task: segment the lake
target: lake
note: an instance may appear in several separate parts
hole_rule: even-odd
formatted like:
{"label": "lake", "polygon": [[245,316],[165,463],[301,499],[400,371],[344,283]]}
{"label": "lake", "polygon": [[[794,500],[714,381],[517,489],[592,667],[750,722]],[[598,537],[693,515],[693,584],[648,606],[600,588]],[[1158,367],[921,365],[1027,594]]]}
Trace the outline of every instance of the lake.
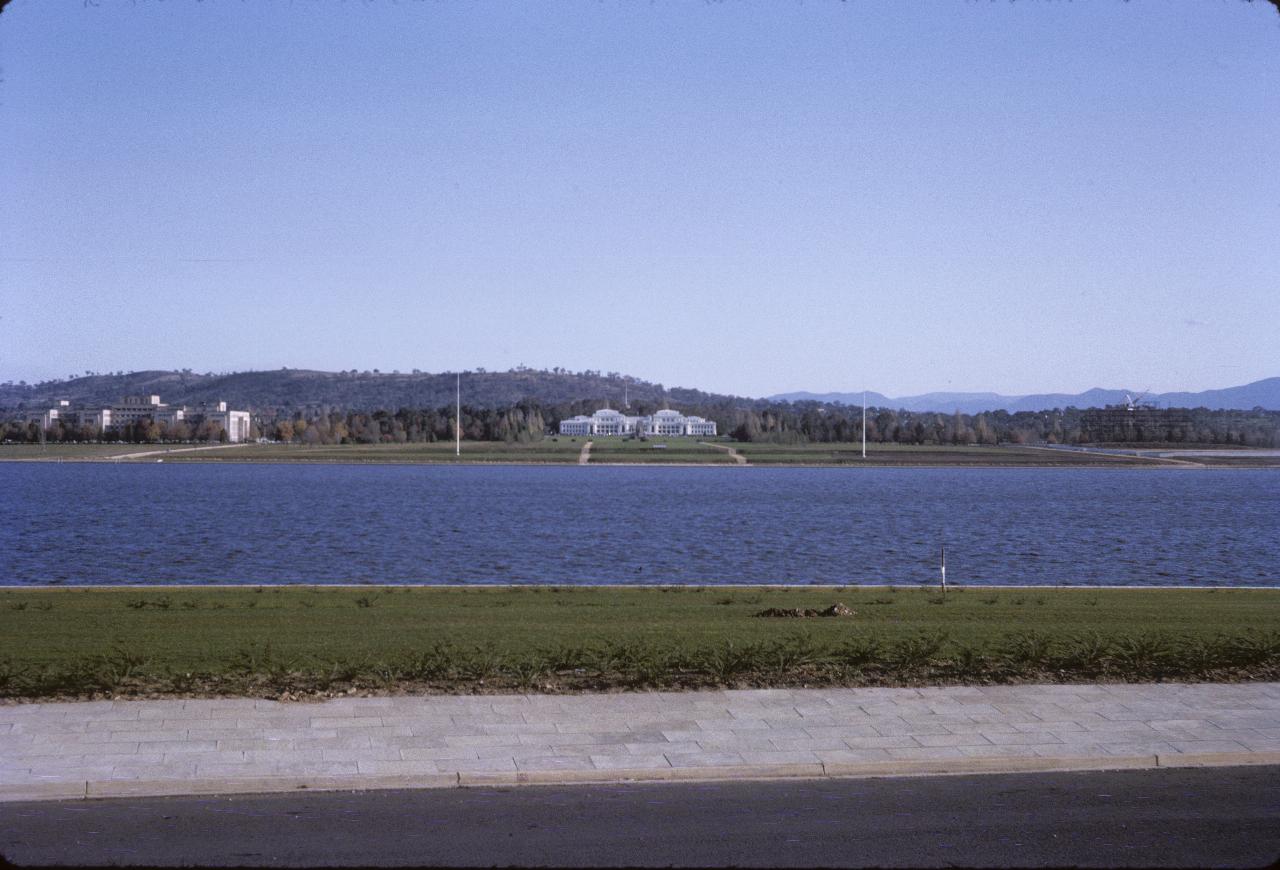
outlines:
{"label": "lake", "polygon": [[1104,585],[1280,585],[1280,472],[1274,470],[975,468],[739,468],[23,463],[0,463],[0,584],[236,583],[715,584],[913,584],[937,581],[939,546],[946,543],[948,581],[961,584]]}

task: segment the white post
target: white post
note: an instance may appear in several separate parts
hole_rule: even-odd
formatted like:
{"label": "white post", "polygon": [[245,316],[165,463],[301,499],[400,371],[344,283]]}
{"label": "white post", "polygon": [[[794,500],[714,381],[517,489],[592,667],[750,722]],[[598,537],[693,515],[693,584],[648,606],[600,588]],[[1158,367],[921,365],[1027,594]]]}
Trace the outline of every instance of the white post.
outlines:
{"label": "white post", "polygon": [[862,459],[866,459],[866,391],[864,390],[862,414]]}
{"label": "white post", "polygon": [[945,593],[947,588],[946,581],[945,545],[946,544],[941,544],[941,588],[943,593]]}
{"label": "white post", "polygon": [[455,427],[456,441],[456,456],[460,456],[460,441],[461,429],[460,406],[460,372],[456,377],[456,423]]}

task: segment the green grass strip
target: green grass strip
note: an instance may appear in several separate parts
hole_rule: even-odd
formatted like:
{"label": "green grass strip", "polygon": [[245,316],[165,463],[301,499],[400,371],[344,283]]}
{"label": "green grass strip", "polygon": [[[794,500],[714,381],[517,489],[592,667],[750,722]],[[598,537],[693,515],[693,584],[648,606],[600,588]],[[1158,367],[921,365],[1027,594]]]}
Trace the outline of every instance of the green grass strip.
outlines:
{"label": "green grass strip", "polygon": [[[24,698],[167,694],[278,695],[376,689],[460,692],[513,690],[568,691],[726,686],[868,685],[1039,681],[1276,679],[1280,674],[1280,589],[963,589],[940,595],[936,589],[868,587],[818,588],[344,587],[147,588],[0,590],[0,697]],[[839,601],[855,611],[850,617],[776,618],[756,615],[769,608],[823,609]]]}

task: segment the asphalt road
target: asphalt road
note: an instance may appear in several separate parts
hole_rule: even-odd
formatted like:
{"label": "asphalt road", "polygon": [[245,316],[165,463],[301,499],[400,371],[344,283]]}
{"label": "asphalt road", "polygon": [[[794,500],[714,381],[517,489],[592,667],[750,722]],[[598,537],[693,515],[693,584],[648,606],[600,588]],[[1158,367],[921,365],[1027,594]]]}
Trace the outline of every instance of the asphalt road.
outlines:
{"label": "asphalt road", "polygon": [[162,798],[0,804],[0,854],[14,864],[443,865],[1032,866],[1267,866],[1280,859],[1280,767],[1244,767],[1082,773],[704,784],[637,784],[621,786],[492,788],[200,798]]}

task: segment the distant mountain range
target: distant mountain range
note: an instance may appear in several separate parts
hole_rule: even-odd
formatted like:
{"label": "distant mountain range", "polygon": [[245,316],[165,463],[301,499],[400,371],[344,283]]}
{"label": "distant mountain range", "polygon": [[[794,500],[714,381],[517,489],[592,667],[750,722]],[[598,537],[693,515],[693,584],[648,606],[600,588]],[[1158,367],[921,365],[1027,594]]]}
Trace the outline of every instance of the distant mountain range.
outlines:
{"label": "distant mountain range", "polygon": [[[77,405],[111,405],[124,396],[157,394],[169,405],[190,405],[225,400],[235,408],[262,410],[327,406],[334,410],[362,411],[444,407],[454,402],[455,373],[354,371],[334,372],[292,369],[217,374],[159,370],[88,375],[33,384],[0,382],[0,409],[33,409],[67,398]],[[731,396],[678,387],[673,388],[616,373],[521,369],[502,372],[469,371],[462,374],[463,403],[476,408],[504,408],[527,400],[544,406],[578,404],[597,407],[604,401],[619,409],[625,401],[653,408],[666,401],[676,406],[762,407],[773,402],[805,402],[862,404],[863,393],[786,393],[762,399]],[[937,393],[893,398],[872,391],[866,395],[869,405],[920,412],[1036,411],[1070,407],[1097,407],[1124,402],[1126,391],[1097,388],[1078,394],[1044,394],[1009,396],[992,393]],[[1193,393],[1165,393],[1142,397],[1160,407],[1204,407],[1212,409],[1280,409],[1280,376],[1237,387]]]}
{"label": "distant mountain range", "polygon": [[[1145,395],[1136,390],[1094,388],[1079,394],[1054,393],[1010,396],[993,393],[958,393],[936,392],[913,396],[891,398],[878,393],[867,393],[867,404],[877,407],[888,407],[916,412],[963,413],[969,414],[995,410],[1034,411],[1071,407],[1081,408],[1100,407],[1126,402],[1126,394],[1159,407],[1169,407],[1248,410],[1259,407],[1269,410],[1280,410],[1280,377],[1272,377],[1241,386],[1198,392],[1175,392]],[[824,393],[795,392],[769,396],[773,401],[809,401],[862,405],[863,393]]]}

